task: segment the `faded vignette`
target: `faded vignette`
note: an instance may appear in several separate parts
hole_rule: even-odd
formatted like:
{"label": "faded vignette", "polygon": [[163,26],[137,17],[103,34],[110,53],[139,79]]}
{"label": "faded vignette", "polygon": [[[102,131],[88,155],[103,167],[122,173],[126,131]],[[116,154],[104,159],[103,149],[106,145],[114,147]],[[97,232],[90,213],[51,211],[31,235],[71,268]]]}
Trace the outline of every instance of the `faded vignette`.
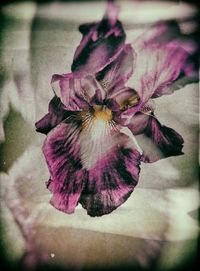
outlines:
{"label": "faded vignette", "polygon": [[[0,84],[1,98],[0,125],[1,215],[1,263],[4,270],[152,270],[191,270],[195,265],[198,251],[198,211],[199,203],[198,196],[198,83],[188,84],[171,95],[160,98],[155,102],[160,121],[178,131],[184,138],[184,155],[161,160],[153,164],[142,165],[140,180],[134,192],[125,204],[109,215],[93,218],[88,216],[85,210],[78,206],[74,214],[68,215],[58,211],[49,204],[50,192],[46,189],[45,182],[50,176],[41,149],[44,136],[35,132],[35,121],[39,119],[47,112],[48,104],[53,95],[50,84],[51,76],[56,73],[64,73],[70,70],[74,52],[82,37],[77,28],[82,23],[100,20],[105,9],[105,1],[38,2],[26,1],[1,5],[0,60]],[[197,10],[195,6],[182,1],[176,2],[154,1],[118,1],[121,10],[119,17],[124,26],[129,42],[153,23],[161,19],[174,19],[179,25],[183,35],[196,39],[195,32],[197,28]]]}

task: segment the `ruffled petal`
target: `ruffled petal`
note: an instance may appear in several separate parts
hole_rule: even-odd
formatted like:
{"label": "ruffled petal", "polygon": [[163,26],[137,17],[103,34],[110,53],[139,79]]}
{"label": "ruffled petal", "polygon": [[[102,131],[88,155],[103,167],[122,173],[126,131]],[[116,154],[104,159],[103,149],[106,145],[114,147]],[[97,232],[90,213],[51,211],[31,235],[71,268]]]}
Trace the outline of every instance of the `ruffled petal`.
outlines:
{"label": "ruffled petal", "polygon": [[104,68],[103,70],[96,74],[96,78],[101,84],[107,93],[107,98],[111,98],[118,93],[120,89],[124,87],[125,84],[132,74],[133,72],[133,68],[134,52],[131,46],[132,45],[127,44],[125,45],[124,45],[116,59]]}
{"label": "ruffled petal", "polygon": [[71,112],[65,109],[65,107],[58,96],[54,96],[52,100],[50,101],[49,106],[48,113],[41,119],[35,123],[36,129],[36,131],[42,133],[46,134],[61,122],[65,119],[70,116]]}
{"label": "ruffled petal", "polygon": [[71,123],[65,123],[63,122],[55,128],[48,134],[43,146],[43,152],[45,156],[50,173],[51,177],[48,183],[48,187],[53,195],[51,200],[51,204],[56,208],[64,212],[69,213],[73,213],[76,206],[80,197],[81,192],[83,188],[83,184],[85,177],[85,170],[82,170],[82,166],[80,156],[80,146],[79,137],[80,131],[75,124]]}
{"label": "ruffled petal", "polygon": [[91,102],[93,102],[95,98],[100,101],[104,100],[105,94],[100,84],[91,76],[87,76],[83,77],[78,73],[70,73],[68,74],[60,75],[54,74],[56,75],[53,75],[51,83],[53,88],[57,95],[58,96],[60,96],[62,102],[68,110],[70,110],[74,111],[88,109],[89,106]]}
{"label": "ruffled petal", "polygon": [[151,163],[163,158],[180,155],[183,154],[182,150],[184,141],[180,134],[179,134],[174,130],[166,126],[160,124],[160,122],[156,119],[154,115],[147,115],[143,113],[138,113],[133,116],[128,126],[128,127],[136,137],[137,140],[142,150],[143,150],[142,161],[147,163]]}
{"label": "ruffled petal", "polygon": [[125,39],[125,33],[122,26],[121,22],[117,21],[118,10],[117,6],[110,2],[109,1],[108,7],[106,13],[104,17],[100,22],[89,24],[81,25],[79,29],[83,36],[79,46],[77,48],[75,53],[73,62],[71,68],[73,72],[76,71],[82,72],[88,74],[93,74],[97,72],[110,62],[112,61],[113,57],[117,52],[120,47],[123,43]]}
{"label": "ruffled petal", "polygon": [[185,61],[187,57],[187,52],[183,49],[179,47],[174,43],[169,43],[162,46],[158,45],[154,45],[148,46],[143,48],[138,52],[136,62],[136,66],[133,77],[131,79],[131,83],[129,80],[129,85],[134,88],[137,92],[141,100],[142,104],[145,104],[149,98],[153,97],[157,97],[166,94],[171,94],[171,89],[167,87],[170,86],[174,80],[176,80],[180,74],[185,64]]}

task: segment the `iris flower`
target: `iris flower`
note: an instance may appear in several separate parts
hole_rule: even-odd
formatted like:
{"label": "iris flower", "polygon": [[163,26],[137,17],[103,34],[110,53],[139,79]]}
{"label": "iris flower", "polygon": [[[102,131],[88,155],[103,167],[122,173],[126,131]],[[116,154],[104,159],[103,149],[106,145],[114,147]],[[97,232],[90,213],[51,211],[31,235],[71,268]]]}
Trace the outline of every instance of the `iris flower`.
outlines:
{"label": "iris flower", "polygon": [[132,44],[125,44],[125,33],[121,23],[117,20],[118,8],[109,2],[107,10],[102,20],[98,22],[79,26],[83,37],[75,53],[71,73],[59,75],[53,75],[51,83],[55,94],[49,105],[49,112],[40,120],[36,124],[37,131],[47,135],[43,145],[43,151],[50,173],[50,178],[46,185],[52,193],[51,204],[57,209],[70,214],[74,212],[76,206],[80,203],[90,216],[100,216],[111,212],[126,201],[133,191],[138,182],[141,161],[147,163],[156,161],[162,158],[182,154],[183,138],[176,131],[161,124],[154,113],[155,106],[153,99],[162,95],[171,93],[171,85],[186,69],[188,53],[175,43],[171,41],[160,44],[151,39],[145,40],[141,37],[134,50]]}

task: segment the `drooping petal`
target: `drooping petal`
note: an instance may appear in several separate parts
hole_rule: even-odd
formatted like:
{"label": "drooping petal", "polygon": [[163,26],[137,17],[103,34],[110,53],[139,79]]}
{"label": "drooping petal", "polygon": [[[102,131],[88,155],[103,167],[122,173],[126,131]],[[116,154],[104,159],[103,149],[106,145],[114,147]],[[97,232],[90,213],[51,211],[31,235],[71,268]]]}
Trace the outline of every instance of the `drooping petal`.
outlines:
{"label": "drooping petal", "polygon": [[83,35],[82,39],[79,46],[77,47],[71,69],[73,72],[76,71],[82,72],[88,74],[93,74],[97,72],[103,68],[107,63],[111,62],[120,47],[123,43],[125,39],[125,33],[122,26],[121,22],[117,21],[118,10],[117,6],[110,2],[109,3],[105,15],[101,21],[95,23],[82,25],[78,28]]}
{"label": "drooping petal", "polygon": [[153,97],[154,98],[162,95],[171,93],[171,88],[169,88],[173,81],[177,79],[186,63],[187,53],[183,48],[178,47],[176,43],[169,43],[161,46],[159,44],[144,47],[137,53],[136,66],[134,74],[129,82],[129,85],[136,90],[140,98],[143,105],[147,102],[149,98]]}
{"label": "drooping petal", "polygon": [[155,117],[152,112],[150,115],[142,113],[138,113],[133,116],[128,126],[128,127],[136,137],[137,140],[142,150],[143,150],[142,161],[148,163],[154,162],[160,159],[167,157],[179,155],[183,154],[182,150],[184,141],[180,134],[179,134],[173,129],[166,126],[160,124],[160,123]]}
{"label": "drooping petal", "polygon": [[51,177],[47,184],[53,195],[51,202],[56,208],[67,213],[72,213],[79,200],[90,216],[99,216],[111,212],[123,203],[129,197],[138,181],[139,173],[140,154],[136,148],[134,143],[129,137],[118,130],[115,125],[107,122],[104,118],[109,117],[109,108],[104,112],[96,110],[96,112],[90,111],[74,112],[73,117],[64,121],[56,127],[48,134],[43,146],[43,150],[49,169]]}
{"label": "drooping petal", "polygon": [[116,59],[104,68],[103,70],[96,74],[96,78],[100,83],[107,93],[107,97],[109,98],[113,98],[113,96],[117,94],[121,88],[123,88],[125,84],[132,74],[133,72],[133,68],[134,52],[130,44],[125,44],[127,45],[124,45]]}
{"label": "drooping petal", "polygon": [[100,216],[111,212],[127,200],[137,184],[139,176],[139,170],[140,157],[139,153],[135,150],[121,146],[121,148],[112,149],[109,153],[96,163],[95,167],[89,171],[89,175],[80,199],[80,202],[87,211],[90,216]]}
{"label": "drooping petal", "polygon": [[65,107],[58,96],[54,96],[50,102],[49,105],[48,113],[41,119],[35,123],[36,129],[36,131],[42,133],[46,134],[61,122],[66,118],[70,116],[71,112],[65,109]]}
{"label": "drooping petal", "polygon": [[111,212],[124,202],[125,202],[132,192],[138,181],[139,175],[140,154],[137,149],[135,143],[126,135],[122,133],[114,126],[100,119],[94,119],[87,123],[88,128],[85,128],[80,137],[81,143],[81,158],[83,166],[88,170],[88,177],[81,195],[80,202],[87,211],[90,216],[100,216]]}
{"label": "drooping petal", "polygon": [[79,137],[80,131],[75,123],[67,123],[63,122],[55,128],[48,134],[43,146],[43,152],[45,156],[50,173],[51,177],[48,183],[48,187],[53,195],[51,200],[51,204],[56,208],[64,212],[69,213],[73,213],[76,206],[78,202],[81,192],[83,188],[83,184],[85,177],[85,172],[82,167],[80,156],[80,146]]}
{"label": "drooping petal", "polygon": [[76,73],[68,73],[70,74],[58,75],[53,75],[52,80],[52,86],[57,95],[60,96],[62,102],[68,110],[72,110],[72,111],[88,109],[90,102],[94,100],[95,97],[101,101],[104,98],[105,94],[102,88],[98,82],[92,77],[94,76],[88,76],[82,77],[80,74]]}

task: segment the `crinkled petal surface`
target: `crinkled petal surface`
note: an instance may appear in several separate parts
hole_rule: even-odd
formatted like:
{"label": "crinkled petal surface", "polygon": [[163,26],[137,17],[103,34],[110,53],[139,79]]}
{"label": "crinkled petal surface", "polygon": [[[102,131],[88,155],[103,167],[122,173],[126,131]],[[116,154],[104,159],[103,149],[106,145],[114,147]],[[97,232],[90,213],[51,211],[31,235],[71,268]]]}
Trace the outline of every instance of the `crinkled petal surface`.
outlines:
{"label": "crinkled petal surface", "polygon": [[177,79],[182,69],[184,68],[187,55],[187,52],[183,49],[179,47],[174,43],[169,43],[161,46],[159,45],[149,45],[142,48],[137,53],[136,63],[134,73],[129,84],[133,88],[136,90],[141,100],[142,104],[145,104],[151,97],[154,98],[166,94],[170,94],[172,89],[167,87],[172,84],[173,81]]}
{"label": "crinkled petal surface", "polygon": [[87,109],[89,106],[91,101],[93,101],[95,97],[100,99],[101,100],[104,98],[105,94],[100,84],[95,79],[93,76],[87,76],[83,77],[78,73],[68,73],[70,74],[59,75],[55,74],[52,78],[52,86],[57,95],[61,97],[60,98],[62,102],[68,110],[70,110],[74,111]]}
{"label": "crinkled petal surface", "polygon": [[148,47],[153,45],[157,45],[164,46],[170,43],[175,45],[178,48],[185,51],[186,55],[186,58],[180,72],[178,77],[168,89],[168,93],[172,93],[174,91],[183,87],[187,84],[198,81],[198,40],[195,41],[194,37],[189,34],[182,33],[180,28],[176,20],[169,20],[168,22],[164,21],[161,21],[155,24],[144,32],[132,42],[134,49],[138,52],[143,48]]}
{"label": "crinkled petal surface", "polygon": [[48,187],[53,195],[51,202],[56,208],[67,213],[72,213],[79,201],[87,211],[90,216],[100,216],[111,212],[123,203],[131,194],[138,181],[140,168],[139,167],[141,157],[134,144],[128,136],[122,133],[114,126],[104,121],[93,117],[87,112],[76,112],[73,119],[66,120],[55,128],[48,134],[43,146],[43,150],[49,169],[51,175]]}
{"label": "crinkled petal surface", "polygon": [[107,94],[108,98],[112,98],[112,96],[117,94],[120,89],[124,87],[125,84],[132,74],[133,72],[134,51],[133,50],[130,44],[125,44],[122,48],[119,54],[115,60],[114,60],[101,71],[98,73],[96,75],[97,80],[101,82],[102,86],[104,87],[107,92]]}
{"label": "crinkled petal surface", "polygon": [[148,103],[149,99],[159,97],[163,95],[167,95],[172,93],[176,88],[172,88],[172,83],[178,79],[181,73],[183,68],[187,66],[186,61],[188,54],[183,48],[179,47],[177,43],[172,42],[163,45],[155,44],[148,44],[145,46],[141,47],[136,56],[134,72],[130,79],[128,83],[131,88],[137,93],[137,103],[131,105],[121,112],[120,117],[121,118],[120,123],[128,124],[133,115],[140,111],[144,106]]}
{"label": "crinkled petal surface", "polygon": [[42,133],[46,134],[61,122],[66,118],[70,116],[71,112],[67,110],[66,110],[64,105],[61,101],[59,97],[55,96],[54,96],[52,100],[50,101],[49,106],[49,111],[43,118],[36,122],[35,127],[36,125],[36,131]]}
{"label": "crinkled petal surface", "polygon": [[79,29],[83,36],[79,46],[77,47],[71,69],[73,72],[77,71],[89,74],[93,74],[97,72],[103,68],[107,63],[111,62],[120,47],[123,43],[125,39],[125,33],[123,29],[122,24],[117,19],[118,9],[113,3],[109,3],[107,12],[101,21],[96,23],[80,25]]}
{"label": "crinkled petal surface", "polygon": [[182,150],[184,141],[180,134],[179,134],[174,130],[166,126],[160,124],[160,122],[156,119],[154,115],[147,115],[142,113],[138,113],[133,116],[128,126],[129,128],[136,137],[137,141],[142,149],[143,150],[142,161],[148,163],[154,162],[160,159],[167,157],[179,155],[183,154]]}

